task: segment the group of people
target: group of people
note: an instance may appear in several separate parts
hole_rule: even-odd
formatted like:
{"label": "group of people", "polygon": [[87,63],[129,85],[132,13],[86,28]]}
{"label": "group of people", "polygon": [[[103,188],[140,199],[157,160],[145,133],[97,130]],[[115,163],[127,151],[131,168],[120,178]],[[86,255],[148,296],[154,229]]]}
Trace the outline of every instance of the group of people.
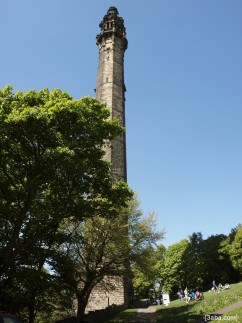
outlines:
{"label": "group of people", "polygon": [[181,289],[178,293],[178,297],[180,301],[185,301],[187,304],[190,301],[195,301],[195,302],[199,300],[203,300],[204,298],[204,297],[203,293],[197,290],[194,292],[195,291],[188,292],[187,286],[184,290]]}
{"label": "group of people", "polygon": [[147,298],[146,303],[147,306],[154,305],[160,305],[162,302],[162,293],[158,293],[154,295],[156,296],[154,297],[152,296]]}
{"label": "group of people", "polygon": [[[187,303],[190,301],[196,301],[205,299],[203,293],[197,290],[194,292],[195,291],[188,292],[187,286],[183,291],[182,289],[176,294],[178,294],[178,298],[180,301],[184,301]],[[226,290],[230,288],[229,284],[227,282],[224,286],[220,283],[217,287],[215,280],[213,280],[212,285],[212,287],[210,291],[219,292],[223,290]]]}
{"label": "group of people", "polygon": [[213,280],[212,285],[211,291],[218,292],[223,291],[221,290],[226,290],[230,288],[229,284],[227,282],[224,286],[220,283],[217,287],[215,280]]}

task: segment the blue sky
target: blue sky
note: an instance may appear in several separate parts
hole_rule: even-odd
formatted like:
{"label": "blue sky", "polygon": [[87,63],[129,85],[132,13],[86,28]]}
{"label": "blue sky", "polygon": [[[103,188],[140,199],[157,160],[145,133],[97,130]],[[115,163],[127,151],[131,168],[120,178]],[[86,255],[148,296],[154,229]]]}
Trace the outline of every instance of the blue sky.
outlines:
{"label": "blue sky", "polygon": [[129,43],[125,56],[126,110],[128,180],[130,187],[138,194],[144,213],[154,211],[158,218],[158,228],[166,230],[166,236],[163,242],[166,247],[196,232],[201,232],[204,238],[213,234],[228,234],[242,219],[242,45],[241,41],[242,29],[242,0],[151,0],[147,1],[133,0],[43,0],[39,1],[27,0],[9,0],[2,2],[0,23],[1,37],[0,64],[0,87],[10,84],[17,90],[25,91],[29,89],[58,88],[68,92],[76,99],[85,96],[95,96],[98,56],[98,50],[94,40],[99,31],[99,23],[110,6],[115,5],[124,19]]}

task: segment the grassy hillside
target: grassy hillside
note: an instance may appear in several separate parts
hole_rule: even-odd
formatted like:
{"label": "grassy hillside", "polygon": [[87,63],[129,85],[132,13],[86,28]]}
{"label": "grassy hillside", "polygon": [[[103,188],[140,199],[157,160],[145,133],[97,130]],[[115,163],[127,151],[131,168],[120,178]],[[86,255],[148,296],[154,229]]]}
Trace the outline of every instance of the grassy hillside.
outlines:
{"label": "grassy hillside", "polygon": [[[184,302],[180,302],[177,300],[173,301],[167,306],[159,305],[161,306],[156,306],[156,323],[194,323],[206,315],[211,314],[216,311],[237,302],[237,301],[242,300],[242,282],[240,283],[230,285],[230,290],[225,290],[219,293],[215,292],[204,292],[205,300],[196,302],[192,301],[187,304]],[[119,322],[120,323],[127,323],[134,320],[135,313],[135,309],[129,310],[121,312],[117,317],[107,323]],[[233,316],[236,315],[241,319],[237,322],[242,322],[242,308],[230,312],[230,313],[225,314]]]}

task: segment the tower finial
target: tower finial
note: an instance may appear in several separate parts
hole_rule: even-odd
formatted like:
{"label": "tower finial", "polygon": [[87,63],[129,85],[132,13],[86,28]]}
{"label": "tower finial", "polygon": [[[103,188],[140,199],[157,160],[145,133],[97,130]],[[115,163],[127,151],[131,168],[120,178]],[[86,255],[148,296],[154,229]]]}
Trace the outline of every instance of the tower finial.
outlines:
{"label": "tower finial", "polygon": [[110,8],[109,8],[107,13],[112,12],[118,13],[116,14],[118,15],[119,14],[117,8],[114,6],[110,6]]}
{"label": "tower finial", "polygon": [[124,22],[123,18],[119,16],[119,12],[115,6],[111,6],[108,10],[106,15],[104,17],[99,26],[101,29],[101,33],[96,36],[97,44],[101,44],[105,40],[113,35],[117,36],[119,38],[123,39],[123,43],[124,51],[127,47],[127,43],[128,44],[126,37],[126,30],[124,26]]}

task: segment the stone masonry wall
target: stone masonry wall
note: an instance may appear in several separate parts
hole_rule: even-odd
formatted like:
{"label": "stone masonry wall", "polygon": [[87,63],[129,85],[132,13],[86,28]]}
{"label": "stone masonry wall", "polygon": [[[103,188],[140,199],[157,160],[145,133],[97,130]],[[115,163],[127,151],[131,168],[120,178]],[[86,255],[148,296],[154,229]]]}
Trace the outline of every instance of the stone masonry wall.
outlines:
{"label": "stone masonry wall", "polygon": [[[122,43],[120,39],[112,39],[108,39],[99,46],[99,62],[97,82],[96,93],[96,98],[107,105],[111,110],[111,118],[117,117],[120,121],[121,125],[125,126],[125,109],[124,104],[125,100],[124,93],[124,73],[123,69],[124,51],[122,48]],[[126,159],[126,139],[124,133],[122,137],[118,137],[112,140],[111,145],[107,145],[106,149],[106,159],[112,163],[112,172],[115,180],[120,179],[127,180]]]}
{"label": "stone masonry wall", "polygon": [[119,277],[115,276],[108,276],[106,277],[105,277],[104,281],[97,285],[93,290],[89,299],[88,305],[86,309],[86,313],[87,312],[94,310],[99,310],[107,307],[113,305],[111,304],[120,305],[124,305],[124,286],[123,279]]}

